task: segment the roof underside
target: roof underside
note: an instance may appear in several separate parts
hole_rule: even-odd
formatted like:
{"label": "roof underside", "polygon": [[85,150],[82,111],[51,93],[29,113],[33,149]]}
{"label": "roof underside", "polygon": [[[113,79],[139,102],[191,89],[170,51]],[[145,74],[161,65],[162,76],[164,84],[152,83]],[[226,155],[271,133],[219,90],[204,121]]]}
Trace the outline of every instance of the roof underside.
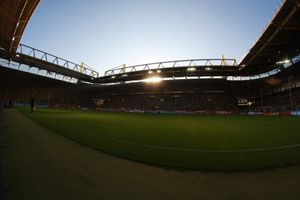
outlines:
{"label": "roof underside", "polygon": [[4,57],[10,57],[15,54],[22,35],[29,20],[33,12],[37,6],[40,0],[0,0],[0,22],[1,26],[0,33],[0,54]]}
{"label": "roof underside", "polygon": [[241,62],[240,65],[243,66],[242,73],[246,75],[250,75],[257,74],[269,71],[273,69],[277,62],[282,61],[280,60],[290,59],[294,56],[300,54],[300,0],[286,0],[280,9],[267,28],[249,52]]}

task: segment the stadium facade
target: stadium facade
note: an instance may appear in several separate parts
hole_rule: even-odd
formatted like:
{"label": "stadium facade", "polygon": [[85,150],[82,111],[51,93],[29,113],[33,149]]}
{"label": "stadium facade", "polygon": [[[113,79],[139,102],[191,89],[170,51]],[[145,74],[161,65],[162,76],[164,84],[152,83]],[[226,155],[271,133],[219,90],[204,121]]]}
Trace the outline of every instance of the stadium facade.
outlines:
{"label": "stadium facade", "polygon": [[0,17],[1,26],[0,39],[0,72],[1,76],[0,83],[0,97],[2,101],[12,100],[18,103],[27,103],[31,98],[35,98],[38,104],[53,107],[90,108],[102,110],[141,112],[164,112],[229,114],[243,112],[251,114],[268,114],[299,115],[300,96],[300,0],[285,0],[276,14],[261,36],[239,64],[233,59],[205,59],[183,60],[143,64],[134,66],[127,66],[123,65],[106,71],[102,77],[98,72],[86,66],[72,62],[54,55],[19,43],[25,28],[40,0],[16,0],[12,1],[4,0],[0,3],[1,12]]}

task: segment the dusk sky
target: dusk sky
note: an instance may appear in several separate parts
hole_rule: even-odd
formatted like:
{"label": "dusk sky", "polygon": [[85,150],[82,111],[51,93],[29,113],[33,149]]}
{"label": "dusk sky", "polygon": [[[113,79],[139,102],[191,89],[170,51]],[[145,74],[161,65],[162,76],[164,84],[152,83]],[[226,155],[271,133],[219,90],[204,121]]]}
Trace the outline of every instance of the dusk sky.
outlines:
{"label": "dusk sky", "polygon": [[85,0],[41,0],[28,25],[22,39],[21,43],[37,48],[78,63],[84,62],[103,74],[105,70],[122,64],[131,65],[151,62],[181,59],[208,58],[220,58],[222,54],[229,58],[235,58],[240,61],[256,41],[281,4],[280,0]]}

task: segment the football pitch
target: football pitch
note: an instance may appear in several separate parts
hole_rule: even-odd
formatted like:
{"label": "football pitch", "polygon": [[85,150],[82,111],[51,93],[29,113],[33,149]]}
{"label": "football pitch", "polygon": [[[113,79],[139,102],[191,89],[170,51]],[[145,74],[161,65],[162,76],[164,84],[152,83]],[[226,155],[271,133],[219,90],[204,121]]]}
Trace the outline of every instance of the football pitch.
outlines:
{"label": "football pitch", "polygon": [[149,164],[168,168],[206,170],[250,170],[282,166],[300,163],[300,117],[261,116],[246,116],[238,115],[230,116],[154,114],[116,113],[69,110],[61,110],[38,108],[36,112],[31,113],[28,107],[17,107],[18,110],[31,119],[55,132],[82,144],[113,155]]}

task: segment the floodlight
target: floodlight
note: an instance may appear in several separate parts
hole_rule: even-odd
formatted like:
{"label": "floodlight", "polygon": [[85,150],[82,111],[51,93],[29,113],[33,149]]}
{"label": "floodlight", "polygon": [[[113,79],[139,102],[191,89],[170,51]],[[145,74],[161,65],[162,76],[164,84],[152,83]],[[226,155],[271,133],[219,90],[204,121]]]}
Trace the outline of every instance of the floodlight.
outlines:
{"label": "floodlight", "polygon": [[195,71],[197,69],[194,67],[189,67],[191,68],[187,68],[187,71]]}
{"label": "floodlight", "polygon": [[289,59],[284,59],[286,60],[279,61],[275,64],[279,65],[282,64],[287,64],[291,62],[291,60]]}

